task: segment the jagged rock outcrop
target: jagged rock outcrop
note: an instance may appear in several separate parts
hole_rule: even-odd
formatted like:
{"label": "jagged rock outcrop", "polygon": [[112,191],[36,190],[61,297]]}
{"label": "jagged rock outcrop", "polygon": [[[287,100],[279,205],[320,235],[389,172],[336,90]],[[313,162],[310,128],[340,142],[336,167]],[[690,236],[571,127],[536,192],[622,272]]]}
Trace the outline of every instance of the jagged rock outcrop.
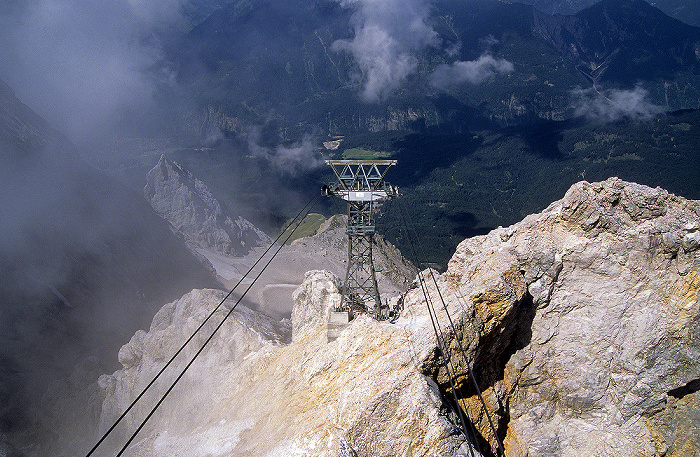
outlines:
{"label": "jagged rock outcrop", "polygon": [[[464,355],[483,393],[484,401],[509,456],[637,455],[658,456],[696,455],[700,449],[697,426],[700,396],[700,304],[700,204],[654,189],[613,178],[601,183],[578,182],[561,200],[518,224],[461,242],[445,273],[422,272],[423,285],[404,294],[402,316],[395,323],[379,322],[359,316],[329,344],[323,315],[338,300],[337,277],[325,272],[310,272],[295,295],[294,340],[286,345],[256,329],[257,319],[249,319],[205,356],[206,364],[186,378],[190,380],[131,451],[131,455],[197,455],[205,450],[212,455],[470,455],[466,437],[460,432],[458,417],[448,400],[454,384],[460,402],[477,431],[476,444],[495,446],[495,437],[470,379]],[[167,319],[157,316],[149,333],[140,334],[119,354],[125,369],[101,380],[107,394],[103,415],[106,424],[129,400],[163,362],[152,355],[173,343],[155,336],[165,330],[184,339],[188,313],[165,311]],[[427,294],[450,355],[453,382],[449,382],[428,310]],[[187,305],[167,305],[182,310],[210,309],[214,302],[199,299],[194,291]],[[193,407],[185,422],[177,419]],[[249,349],[233,354],[241,344]]]}
{"label": "jagged rock outcrop", "polygon": [[226,213],[219,202],[213,195],[204,183],[176,163],[168,159],[163,155],[156,166],[147,173],[147,184],[144,189],[145,196],[155,211],[181,233],[192,247],[197,248],[212,249],[227,255],[242,255],[248,253],[253,247],[270,245],[271,239],[242,216],[232,216]]}
{"label": "jagged rock outcrop", "polygon": [[[499,428],[509,456],[580,455],[693,455],[700,452],[700,435],[690,419],[697,419],[700,370],[700,322],[698,296],[700,289],[700,254],[696,241],[700,235],[700,207],[697,203],[654,189],[613,178],[601,183],[580,182],[540,214],[528,216],[522,222],[461,243],[439,283],[450,310],[456,317],[456,328]],[[462,364],[458,368],[458,384],[463,383],[466,408],[485,438],[494,441],[474,391],[468,388]],[[407,316],[425,300],[414,291],[406,296]],[[437,382],[446,385],[445,373],[436,369]],[[458,340],[452,331],[447,343],[454,349]]]}
{"label": "jagged rock outcrop", "polygon": [[292,341],[298,341],[305,333],[316,331],[327,324],[330,311],[340,305],[341,296],[338,292],[341,284],[338,277],[331,273],[324,271],[310,271],[306,273],[304,282],[293,294],[294,303],[298,305],[293,307],[291,319],[292,323]]}
{"label": "jagged rock outcrop", "polygon": [[[245,360],[253,354],[264,358],[264,354],[279,345],[281,341],[289,339],[289,323],[278,322],[240,305],[234,312],[174,391],[170,400],[164,403],[158,417],[158,432],[168,434],[196,428],[197,424],[210,423],[212,410],[220,409],[222,405],[216,406],[248,371],[236,369],[238,364],[246,364]],[[176,351],[222,301],[227,293],[217,290],[194,290],[180,299],[164,306],[155,316],[148,332],[139,331],[120,350],[118,356],[123,368],[110,376],[102,376],[98,382],[106,395],[102,415],[102,428],[108,427],[160,370]],[[125,420],[121,444],[126,440],[126,433],[134,430],[142,419],[229,311],[231,304],[227,302],[221,307],[187,347],[153,390],[148,392]],[[182,450],[193,456],[207,454],[194,442],[189,450],[185,444]],[[168,452],[155,449],[153,455],[175,455]],[[227,436],[232,436],[232,430],[226,430]],[[163,438],[156,442],[151,444],[157,447]]]}
{"label": "jagged rock outcrop", "polygon": [[[250,456],[310,455],[325,456],[470,455],[463,437],[453,423],[456,419],[433,381],[421,374],[416,367],[433,348],[415,346],[410,330],[361,316],[333,343],[327,343],[325,320],[317,320],[311,310],[328,310],[339,298],[334,274],[311,271],[296,296],[296,307],[306,309],[295,314],[294,323],[304,327],[304,332],[288,345],[281,345],[280,340],[288,336],[288,328],[240,306],[233,314],[233,322],[224,325],[213,346],[205,351],[155,416],[143,437],[125,455],[172,456]],[[148,382],[174,350],[175,345],[186,337],[223,296],[220,291],[194,291],[178,301],[165,306],[154,319],[149,332],[139,332],[118,354],[124,369],[99,379],[106,395],[103,411],[103,426],[107,427]],[[125,423],[129,432],[135,428],[150,406],[143,406]],[[159,386],[161,393],[176,375],[174,369]],[[181,368],[196,350],[196,344],[177,365]],[[158,394],[146,395],[145,405],[154,405]],[[123,444],[126,434],[122,436],[110,445]],[[219,311],[216,322],[225,311]]]}

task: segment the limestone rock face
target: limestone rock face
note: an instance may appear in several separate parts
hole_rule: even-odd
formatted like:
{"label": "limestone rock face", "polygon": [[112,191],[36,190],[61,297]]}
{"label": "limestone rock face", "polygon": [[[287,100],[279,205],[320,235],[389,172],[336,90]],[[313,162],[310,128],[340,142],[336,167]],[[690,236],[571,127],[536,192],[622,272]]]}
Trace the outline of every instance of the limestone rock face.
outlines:
{"label": "limestone rock face", "polygon": [[[310,272],[296,295],[294,321],[302,330],[289,345],[279,343],[289,336],[287,327],[242,307],[234,311],[232,322],[227,322],[213,344],[192,367],[125,455],[140,456],[281,456],[292,455],[335,456],[465,456],[471,454],[463,436],[454,424],[456,418],[435,383],[416,368],[431,350],[430,346],[420,347],[412,330],[360,316],[332,343],[327,342],[325,321],[313,316],[318,310],[329,309],[336,299],[338,278],[326,272]],[[124,369],[99,379],[105,395],[102,420],[106,429],[162,366],[181,340],[187,336],[224,295],[219,291],[195,290],[178,301],[165,306],[155,317],[149,331],[137,333],[119,354]],[[125,441],[158,398],[154,393],[129,418],[119,436],[105,446],[105,455]],[[155,390],[163,392],[196,349],[190,349],[186,358],[176,363],[179,368],[167,373]],[[217,324],[225,311],[216,314]]]}
{"label": "limestone rock face", "polygon": [[339,291],[340,282],[337,276],[325,271],[308,271],[303,283],[293,294],[294,301],[297,306],[293,306],[292,317],[292,341],[298,341],[307,331],[313,331],[327,324],[330,310],[338,306],[341,300],[341,295]]}
{"label": "limestone rock face", "polygon": [[[700,289],[700,253],[695,242],[700,229],[699,204],[655,189],[612,178],[602,183],[581,182],[573,186],[562,200],[508,228],[500,228],[487,235],[463,241],[451,260],[441,288],[458,327],[447,340],[452,349],[461,340],[485,395],[485,399],[504,438],[508,456],[583,455],[695,455],[700,453],[700,433],[697,428],[700,369],[700,324],[698,296]],[[473,390],[465,389],[465,405],[484,437],[495,443]],[[424,299],[408,294],[407,312]],[[444,374],[437,370],[438,382],[445,383]]]}
{"label": "limestone rock face", "polygon": [[[163,444],[169,435],[196,428],[196,424],[210,422],[212,410],[221,409],[216,404],[221,398],[225,398],[244,372],[237,371],[237,365],[255,353],[271,350],[290,338],[289,322],[278,322],[240,305],[235,310],[161,407],[155,420],[157,432],[153,438],[158,444],[151,455],[172,455],[172,443]],[[227,293],[217,290],[194,290],[177,301],[164,305],[155,316],[148,332],[139,331],[120,350],[118,356],[123,368],[112,375],[104,375],[98,380],[104,396],[100,429],[107,429],[152,379],[186,340],[222,301]],[[157,384],[144,397],[126,418],[117,434],[102,451],[107,456],[109,445],[121,446],[179,374],[219,323],[223,320],[233,303],[227,301],[217,310],[209,321],[179,356]],[[208,455],[205,451],[209,434],[216,433],[216,429],[205,433],[186,455]],[[232,422],[222,433],[235,441],[235,429],[242,424]]]}
{"label": "limestone rock face", "polygon": [[[289,328],[248,311],[237,310],[214,346],[203,353],[203,365],[188,373],[128,455],[186,455],[443,456],[472,455],[469,443],[495,446],[499,436],[508,456],[576,456],[580,455],[683,456],[700,454],[700,434],[697,427],[700,396],[700,245],[700,204],[664,192],[612,178],[602,183],[578,183],[560,200],[518,224],[461,242],[445,273],[421,271],[416,286],[401,297],[402,313],[396,322],[378,322],[360,314],[330,344],[326,337],[326,314],[338,298],[336,276],[325,272],[311,271],[295,294],[293,340],[288,345]],[[118,354],[125,369],[100,380],[106,395],[103,411],[104,424],[111,421],[163,363],[178,337],[183,340],[222,293],[196,290],[190,296],[162,308],[148,332],[138,333]],[[466,439],[449,399],[454,393],[477,432],[475,439]],[[472,368],[489,415],[484,410],[467,367]],[[441,356],[441,346],[449,357],[449,374]],[[139,419],[133,417],[128,427],[133,430]]]}
{"label": "limestone rock face", "polygon": [[172,224],[174,228],[182,234],[190,245],[196,248],[212,249],[227,255],[242,255],[248,253],[253,247],[269,245],[272,241],[269,237],[241,216],[229,216],[204,183],[176,163],[169,160],[163,155],[156,166],[148,172],[144,193],[146,198],[157,213]]}

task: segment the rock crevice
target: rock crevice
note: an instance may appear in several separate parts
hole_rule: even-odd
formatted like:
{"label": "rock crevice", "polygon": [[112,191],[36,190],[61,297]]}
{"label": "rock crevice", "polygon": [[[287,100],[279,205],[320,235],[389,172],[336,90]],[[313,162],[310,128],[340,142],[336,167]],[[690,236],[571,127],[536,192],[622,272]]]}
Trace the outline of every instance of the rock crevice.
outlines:
{"label": "rock crevice", "polygon": [[[681,426],[668,408],[678,408],[678,397],[688,403],[695,396],[694,381],[700,372],[698,338],[698,269],[700,262],[692,242],[698,221],[698,204],[664,192],[613,178],[601,183],[580,182],[572,187],[561,201],[511,227],[500,228],[487,235],[463,241],[445,273],[453,285],[454,296],[468,297],[477,310],[472,324],[478,332],[479,346],[485,345],[493,357],[475,357],[475,371],[489,371],[478,366],[505,360],[504,370],[492,370],[491,379],[483,379],[487,402],[503,428],[508,455],[596,455],[606,448],[614,455],[672,455],[678,444],[693,443],[697,451],[700,439],[693,427]],[[519,273],[532,305],[528,314],[513,286],[514,271]],[[467,393],[465,399],[470,415],[480,418],[478,402]],[[679,426],[675,431],[656,425],[662,416]],[[491,434],[485,421],[475,421],[486,438]],[[518,319],[509,317],[519,309]]]}

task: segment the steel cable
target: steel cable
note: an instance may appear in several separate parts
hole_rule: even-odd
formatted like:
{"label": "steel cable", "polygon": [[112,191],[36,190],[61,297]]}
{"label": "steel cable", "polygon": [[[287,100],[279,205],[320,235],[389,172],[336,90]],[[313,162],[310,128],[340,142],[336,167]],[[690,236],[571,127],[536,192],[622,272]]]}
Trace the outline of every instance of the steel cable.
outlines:
{"label": "steel cable", "polygon": [[[296,222],[297,225],[278,248],[272,258],[276,255],[279,250],[286,242],[303,220],[303,216],[299,222],[297,222],[301,214],[317,200],[319,196],[314,196],[292,220],[286,228],[282,230],[276,238],[256,261],[199,326],[181,346],[148,384],[139,394],[85,456],[90,457],[126,416],[136,404],[155,383],[157,380],[191,341],[214,315],[242,282],[253,270],[267,254],[278,242],[288,228]],[[252,285],[252,283],[244,293],[238,300],[232,309],[240,302]],[[260,276],[269,263],[269,261],[256,278]],[[224,320],[228,317],[229,313]]]}
{"label": "steel cable", "polygon": [[[421,289],[425,299],[431,321],[442,358],[445,369],[447,373],[455,404],[466,439],[471,439],[467,425],[467,421],[464,416],[464,412],[460,406],[450,368],[449,351],[445,347],[441,329],[437,320],[437,315],[430,299],[422,273],[419,271],[418,276]],[[413,257],[418,262],[415,251],[415,247],[408,232],[408,226],[402,205],[399,205],[401,218],[405,227],[407,241]],[[475,432],[470,420],[469,422],[472,429],[473,442],[478,446]],[[473,447],[469,446],[471,456],[474,457]],[[420,270],[420,263],[418,266]]]}
{"label": "steel cable", "polygon": [[[497,433],[491,417],[486,406],[482,393],[479,387],[466,355],[466,352],[463,347],[461,339],[457,338],[457,333],[456,328],[448,310],[445,302],[432,270],[430,269],[430,273],[443,306],[443,308],[447,316],[453,333],[457,341],[470,377],[473,383],[488,420],[492,431],[497,442],[499,449],[504,457],[505,457],[505,451],[502,443]],[[423,249],[415,229],[413,229],[415,235],[422,252]],[[400,204],[400,209],[405,212],[405,208]]]}
{"label": "steel cable", "polygon": [[[301,224],[306,216],[306,213],[296,224],[294,228],[285,239],[255,278],[217,326],[201,347],[156,404],[127,441],[115,457],[120,457],[143,428],[148,421],[153,415],[185,373],[203,351],[218,331],[232,314],[236,307],[241,301],[259,278],[275,257]],[[314,201],[319,197],[317,195],[310,201]],[[309,205],[308,203],[305,210]]]}

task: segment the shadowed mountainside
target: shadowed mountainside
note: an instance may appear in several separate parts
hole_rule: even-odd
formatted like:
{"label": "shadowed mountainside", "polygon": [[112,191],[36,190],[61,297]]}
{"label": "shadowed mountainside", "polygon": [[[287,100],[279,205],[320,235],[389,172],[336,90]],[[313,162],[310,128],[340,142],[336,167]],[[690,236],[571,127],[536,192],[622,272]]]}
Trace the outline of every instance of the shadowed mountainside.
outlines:
{"label": "shadowed mountainside", "polygon": [[0,322],[0,433],[22,434],[23,439],[42,441],[51,435],[58,449],[72,439],[85,421],[90,421],[90,411],[64,413],[73,408],[100,371],[115,364],[114,352],[132,332],[148,323],[161,303],[196,287],[216,285],[213,275],[196,260],[163,220],[158,217],[143,198],[90,167],[80,159],[69,142],[16,98],[8,86],[0,82],[0,221],[0,311],[2,315]]}

